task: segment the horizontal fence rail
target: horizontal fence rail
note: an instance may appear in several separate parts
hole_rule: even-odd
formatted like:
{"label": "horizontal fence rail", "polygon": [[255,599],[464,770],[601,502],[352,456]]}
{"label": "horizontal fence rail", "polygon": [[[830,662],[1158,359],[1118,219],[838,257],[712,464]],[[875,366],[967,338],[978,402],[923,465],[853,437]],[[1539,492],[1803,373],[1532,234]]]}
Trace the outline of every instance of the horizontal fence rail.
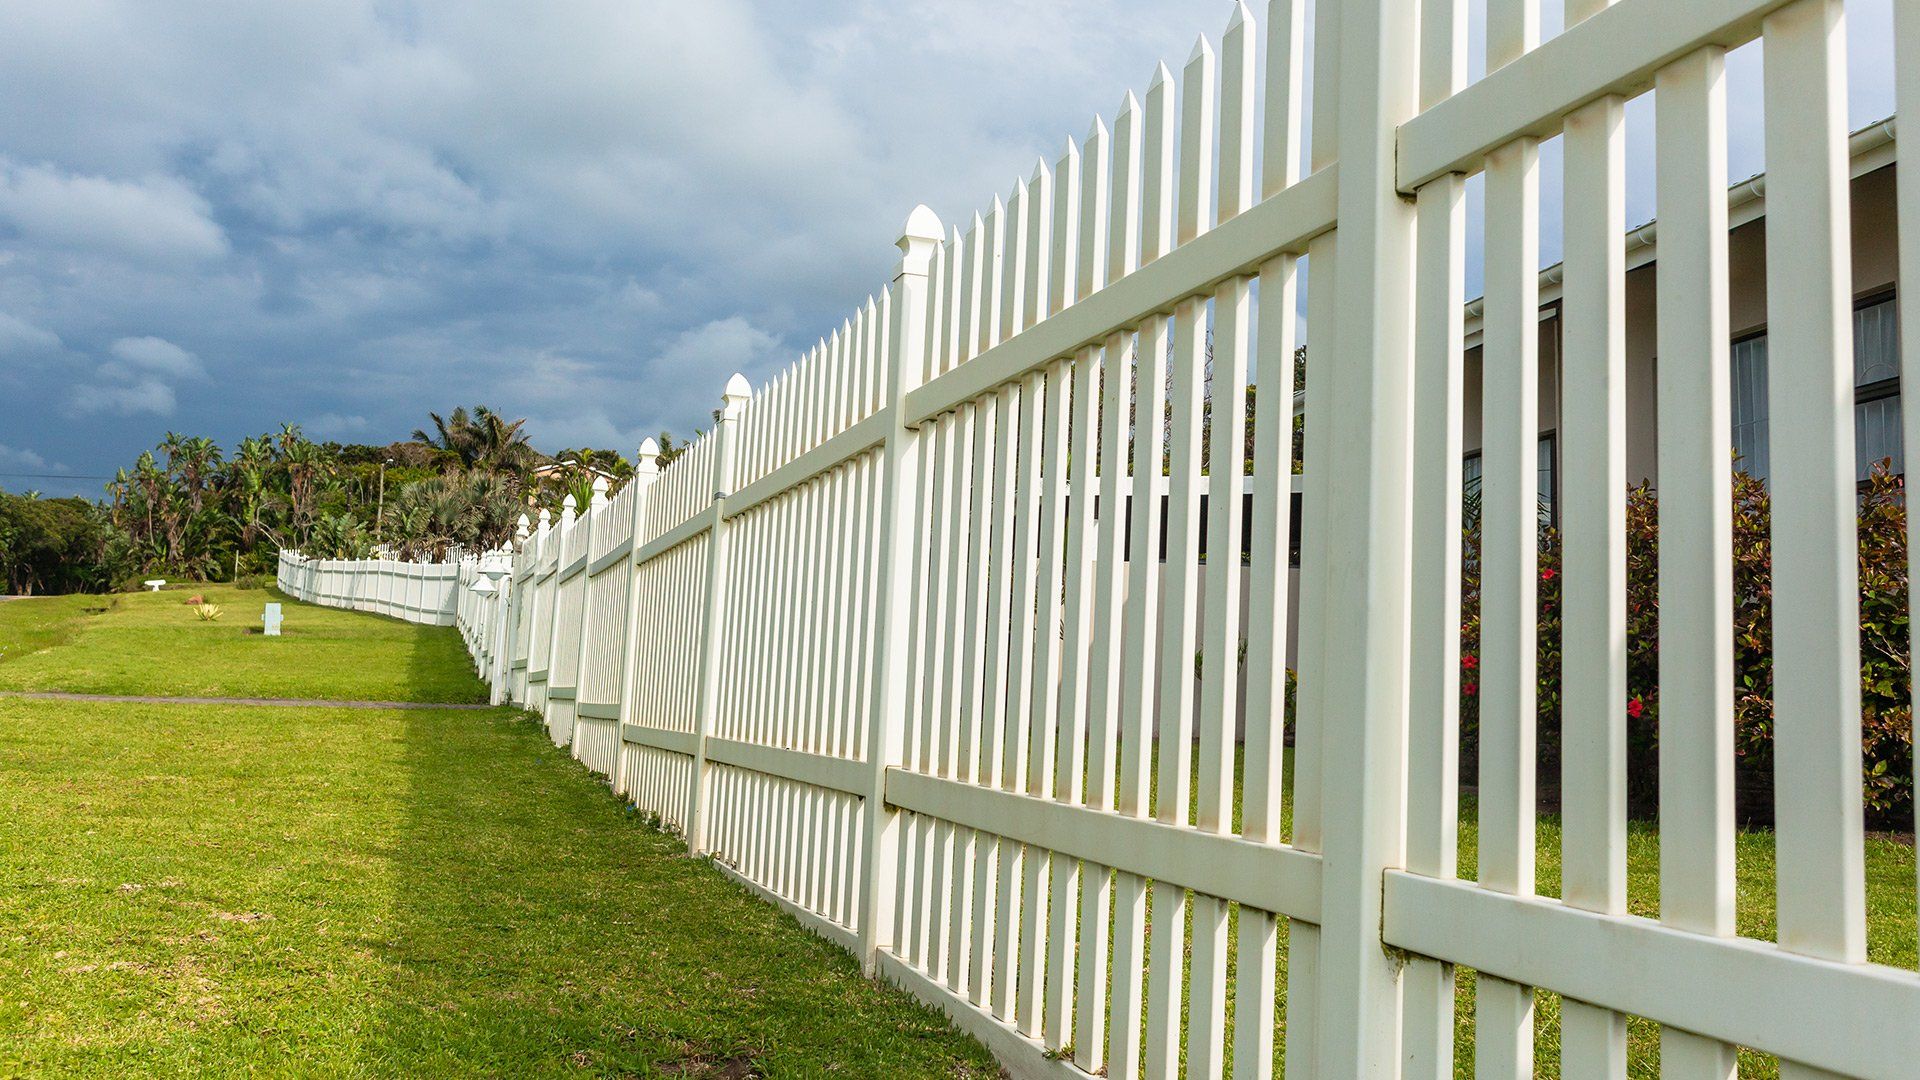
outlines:
{"label": "horizontal fence rail", "polygon": [[[1488,4],[1485,76],[1468,79],[1466,0],[1272,0],[1262,20],[1240,3],[1227,26],[957,227],[915,210],[891,281],[766,386],[730,380],[713,428],[664,465],[650,441],[629,484],[524,525],[513,549],[436,565],[280,559],[280,587],[302,600],[458,627],[496,699],[538,712],[552,738],[698,855],[974,1032],[1019,1076],[1410,1076],[1629,1075],[1730,1078],[1740,1051],[1783,1075],[1913,1076],[1920,1057],[1920,976],[1866,960],[1843,0],[1568,0],[1565,32],[1541,42],[1537,0]],[[1735,933],[1725,51],[1757,40],[1765,55],[1769,317],[1783,365],[1771,375],[1778,933],[1764,941]],[[1660,738],[1657,914],[1628,912],[1624,106],[1657,89]],[[1540,142],[1564,144],[1561,393],[1563,445],[1557,895],[1541,895],[1537,695]],[[1476,776],[1461,777],[1462,441],[1469,397],[1480,401]],[[1465,186],[1485,183],[1485,286],[1478,390],[1465,385]],[[1920,14],[1896,3],[1899,105],[1920,112]],[[1461,780],[1473,783],[1476,867],[1461,873]],[[1543,1000],[1557,1003],[1557,1061],[1541,1058]],[[1904,229],[1901,266],[1920,274],[1920,229]],[[1920,214],[1920,182],[1900,174],[1899,207]],[[1903,372],[1920,378],[1920,333],[1905,339]],[[1907,409],[1907,445],[1920,445],[1920,410]],[[1307,419],[1295,461],[1296,394]]]}

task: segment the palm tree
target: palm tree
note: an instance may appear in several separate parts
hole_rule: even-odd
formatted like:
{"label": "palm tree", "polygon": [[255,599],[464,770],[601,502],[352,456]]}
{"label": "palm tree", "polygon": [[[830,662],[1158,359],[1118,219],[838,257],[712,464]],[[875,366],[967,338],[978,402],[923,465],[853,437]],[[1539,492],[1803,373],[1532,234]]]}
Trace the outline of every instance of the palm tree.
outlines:
{"label": "palm tree", "polygon": [[328,463],[325,451],[317,445],[299,437],[296,429],[293,442],[284,446],[282,458],[288,473],[290,508],[296,533],[304,533],[313,523],[320,482],[325,468]]}
{"label": "palm tree", "polygon": [[433,434],[417,428],[412,435],[413,440],[451,455],[458,461],[461,471],[478,471],[516,473],[529,468],[537,457],[523,430],[525,419],[509,421],[488,406],[476,405],[471,413],[463,406],[444,417],[437,413],[429,413],[435,429]]}
{"label": "palm tree", "polygon": [[407,485],[392,500],[386,535],[407,558],[444,558],[453,547],[468,551],[485,551],[504,546],[511,539],[513,528],[524,508],[511,481],[490,473],[474,473],[464,476],[439,476]]}
{"label": "palm tree", "polygon": [[471,465],[471,421],[466,407],[458,407],[446,418],[435,412],[429,413],[436,434],[430,435],[423,429],[416,428],[411,437],[414,441],[456,456],[464,467]]}

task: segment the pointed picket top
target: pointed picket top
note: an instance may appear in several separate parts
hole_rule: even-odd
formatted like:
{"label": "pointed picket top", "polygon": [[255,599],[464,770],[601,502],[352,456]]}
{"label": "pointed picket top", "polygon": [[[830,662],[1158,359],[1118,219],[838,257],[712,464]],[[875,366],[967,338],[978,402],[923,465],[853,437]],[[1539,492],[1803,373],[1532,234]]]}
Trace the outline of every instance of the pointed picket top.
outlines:
{"label": "pointed picket top", "polygon": [[1043,183],[1051,177],[1051,167],[1044,156],[1039,156],[1036,161],[1036,165],[1031,175],[1030,182],[1036,184]]}
{"label": "pointed picket top", "polygon": [[541,532],[545,532],[551,525],[552,517],[550,510],[545,507],[541,507],[538,513],[538,527]]}
{"label": "pointed picket top", "polygon": [[1075,263],[1075,299],[1085,299],[1105,285],[1107,219],[1110,212],[1110,131],[1103,118],[1096,116],[1083,145],[1086,159],[1080,171],[1079,222]]}
{"label": "pointed picket top", "polygon": [[530,536],[530,522],[527,514],[523,513],[519,516],[515,532],[515,541],[523,542]]}
{"label": "pointed picket top", "polygon": [[610,486],[608,478],[603,475],[595,475],[591,486],[592,492],[590,503],[590,508],[597,509],[606,505],[608,501],[608,493]]}
{"label": "pointed picket top", "polygon": [[1175,244],[1186,244],[1211,227],[1214,190],[1215,55],[1205,36],[1201,34],[1184,70],[1180,102],[1178,187]]}
{"label": "pointed picket top", "polygon": [[565,496],[562,503],[562,512],[561,519],[563,526],[570,526],[577,517],[577,503],[573,494],[569,492]]}
{"label": "pointed picket top", "polygon": [[1174,172],[1175,98],[1173,75],[1168,65],[1163,62],[1158,64],[1146,96],[1142,154],[1143,166],[1142,193],[1143,219],[1141,264],[1148,263],[1166,254],[1172,247],[1176,185]]}
{"label": "pointed picket top", "polygon": [[1111,283],[1130,273],[1138,265],[1139,251],[1140,166],[1143,137],[1140,103],[1130,89],[1125,95],[1113,125],[1108,233],[1107,283]]}
{"label": "pointed picket top", "polygon": [[1047,310],[1051,313],[1061,312],[1078,298],[1075,291],[1077,246],[1073,242],[1079,219],[1081,151],[1074,139],[1070,137],[1066,141],[1065,152],[1058,161],[1052,176],[1054,191],[1052,202],[1051,245]]}
{"label": "pointed picket top", "polygon": [[1233,17],[1222,40],[1218,121],[1219,133],[1216,214],[1223,223],[1249,208],[1254,200],[1254,155],[1256,148],[1256,45],[1252,15],[1245,8],[1244,0],[1239,0]]}

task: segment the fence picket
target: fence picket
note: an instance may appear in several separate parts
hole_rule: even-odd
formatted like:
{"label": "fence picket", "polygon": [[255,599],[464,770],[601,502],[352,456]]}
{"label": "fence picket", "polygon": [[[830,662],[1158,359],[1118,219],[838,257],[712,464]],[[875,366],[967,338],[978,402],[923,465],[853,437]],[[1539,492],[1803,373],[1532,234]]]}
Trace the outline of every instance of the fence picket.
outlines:
{"label": "fence picket", "polygon": [[[1656,82],[1657,185],[1665,233],[1658,298],[1659,354],[1670,359],[1657,368],[1657,405],[1667,417],[1687,413],[1703,423],[1659,425],[1659,455],[1663,465],[1660,503],[1660,699],[1664,723],[1660,752],[1661,921],[1697,933],[1728,937],[1734,929],[1731,474],[1726,447],[1731,446],[1726,218],[1726,108],[1724,51],[1708,46],[1661,69]],[[1662,1073],[1676,1078],[1732,1077],[1736,1060],[1730,1046],[1668,1026],[1662,1031]]]}

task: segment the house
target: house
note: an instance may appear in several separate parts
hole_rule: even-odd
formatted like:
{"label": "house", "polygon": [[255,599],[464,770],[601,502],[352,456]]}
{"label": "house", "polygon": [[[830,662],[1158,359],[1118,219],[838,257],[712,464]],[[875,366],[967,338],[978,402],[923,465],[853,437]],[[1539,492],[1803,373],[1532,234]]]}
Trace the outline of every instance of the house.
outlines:
{"label": "house", "polygon": [[566,480],[583,473],[593,477],[605,478],[611,483],[617,482],[620,478],[616,473],[596,466],[586,465],[575,459],[549,461],[535,466],[532,470],[532,476],[536,484],[551,479]]}

